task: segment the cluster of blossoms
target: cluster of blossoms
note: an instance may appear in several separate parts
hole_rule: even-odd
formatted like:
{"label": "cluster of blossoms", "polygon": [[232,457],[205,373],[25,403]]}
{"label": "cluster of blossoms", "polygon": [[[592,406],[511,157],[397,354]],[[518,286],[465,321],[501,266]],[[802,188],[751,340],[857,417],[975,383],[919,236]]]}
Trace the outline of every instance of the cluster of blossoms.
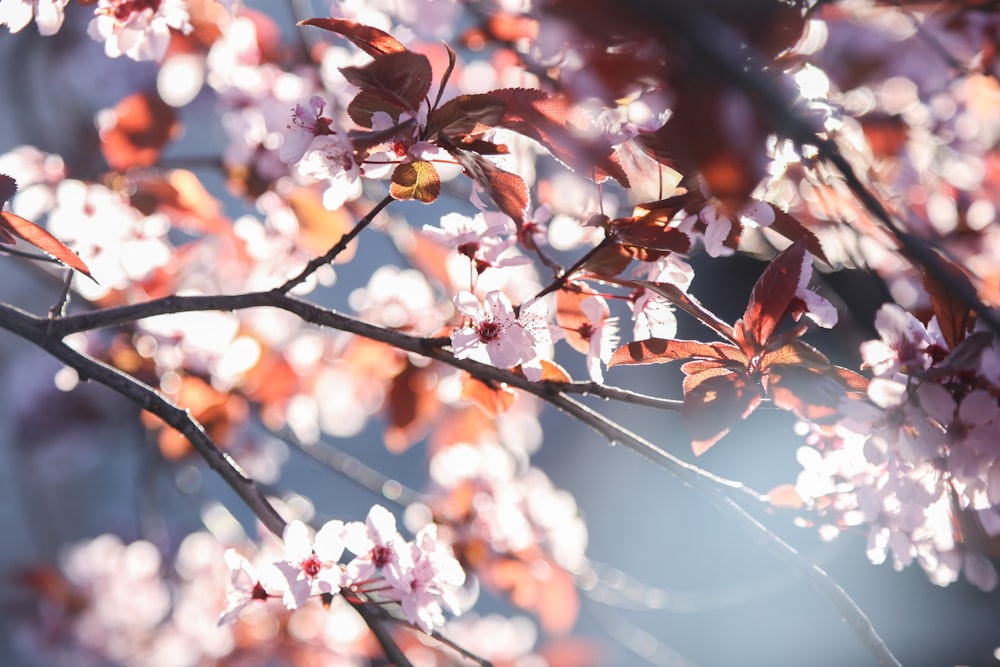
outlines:
{"label": "cluster of blossoms", "polygon": [[[870,559],[920,564],[937,584],[952,582],[960,573],[985,590],[998,582],[991,562],[1000,532],[1000,347],[990,333],[929,318],[926,326],[908,311],[931,300],[885,230],[848,200],[846,185],[812,162],[814,150],[775,140],[747,95],[616,62],[640,52],[669,62],[646,25],[586,26],[598,3],[582,3],[579,35],[558,17],[564,3],[499,2],[498,17],[463,35],[468,45],[506,35],[493,64],[469,63],[430,42],[454,36],[456,0],[337,1],[329,18],[303,22],[303,36],[323,29],[359,48],[303,39],[308,49],[286,49],[271,19],[225,2],[99,0],[86,32],[112,57],[159,61],[182,56],[206,84],[228,141],[218,162],[230,187],[254,212],[230,219],[193,172],[159,167],[160,150],[175,136],[173,110],[160,139],[145,136],[160,120],[135,121],[120,107],[102,114],[96,136],[114,173],[102,180],[70,177],[60,158],[25,147],[0,156],[0,174],[17,176],[17,195],[0,191],[16,215],[39,220],[96,279],[77,282],[77,294],[104,308],[172,295],[250,295],[350,326],[315,329],[281,308],[185,312],[140,319],[118,334],[76,334],[67,341],[182,407],[258,482],[277,481],[284,453],[274,434],[289,431],[306,452],[324,436],[353,437],[376,415],[385,416],[384,444],[397,453],[427,438],[433,487],[423,500],[433,519],[407,542],[389,511],[376,505],[363,523],[326,522],[314,535],[302,520],[289,523],[279,544],[222,551],[194,539],[177,560],[174,590],[156,577],[166,567],[151,544],[100,538],[70,555],[63,569],[75,592],[51,612],[53,636],[65,630],[98,662],[186,665],[260,648],[243,636],[264,636],[269,623],[302,644],[323,646],[317,660],[351,664],[366,660],[349,607],[370,604],[429,633],[460,608],[455,592],[469,575],[538,614],[545,629],[567,631],[577,615],[574,573],[585,571],[587,532],[574,499],[527,460],[541,442],[538,401],[503,382],[478,378],[472,360],[557,386],[574,380],[557,362],[559,340],[578,353],[596,394],[609,365],[684,361],[682,421],[699,454],[766,400],[804,420],[798,497],[825,518],[824,537],[850,529],[868,530]],[[983,277],[996,276],[997,168],[986,158],[961,160],[950,153],[995,151],[1000,88],[987,77],[971,77],[928,100],[934,81],[880,82],[868,100],[863,90],[839,92],[819,67],[797,61],[790,72],[823,134],[845,143],[852,161],[905,196],[928,225],[915,231],[938,241]],[[875,321],[882,338],[861,347],[869,383],[798,339],[812,326],[834,327],[838,310],[811,288],[814,257],[832,267],[873,265],[901,305],[884,305]],[[368,225],[383,229],[409,268],[373,267],[347,300],[353,316],[290,300],[340,279],[330,261],[289,288],[308,261]],[[692,296],[694,251],[716,260],[747,249],[765,254],[785,248],[754,287],[745,313],[733,326],[712,314]],[[34,19],[44,36],[60,32],[67,0],[0,0],[0,23],[16,33]],[[433,224],[412,225],[368,201],[432,202],[457,193],[478,210],[471,215],[424,209]],[[675,307],[681,307],[726,342],[679,341]],[[193,590],[220,590],[229,579],[219,627],[207,628]],[[189,443],[147,414],[164,458],[181,459],[191,452]],[[895,149],[870,150],[881,126],[901,120],[912,131]],[[125,135],[142,158],[112,159],[108,147],[113,132]],[[807,28],[832,39],[850,11]],[[852,217],[856,248],[836,235]],[[324,601],[335,621],[320,621],[312,597]],[[271,658],[289,647],[272,631]],[[949,146],[931,140],[939,126],[948,127]],[[131,590],[149,599],[144,610],[126,598]],[[537,84],[544,70],[559,92]],[[567,269],[559,253],[580,253]],[[353,244],[334,259],[349,263]],[[808,226],[784,209],[803,211]],[[76,386],[61,373],[60,389]]]}
{"label": "cluster of blossoms", "polygon": [[[454,613],[460,612],[454,590],[465,582],[465,574],[447,544],[438,539],[436,525],[428,524],[418,533],[413,542],[406,541],[397,533],[395,517],[382,506],[376,505],[371,510],[365,523],[355,522],[328,521],[310,538],[308,526],[297,520],[290,522],[283,533],[284,553],[282,559],[270,565],[276,572],[259,575],[252,564],[234,551],[227,551],[226,560],[232,573],[227,607],[220,622],[232,620],[250,603],[280,596],[287,609],[298,609],[311,597],[343,593],[352,601],[363,604],[369,601],[397,607],[406,619],[427,632],[444,622],[442,605]],[[338,563],[345,549],[356,555],[346,566]]]}
{"label": "cluster of blossoms", "polygon": [[[183,0],[100,0],[96,5],[87,32],[94,41],[104,42],[106,54],[110,57],[126,56],[137,61],[162,60],[169,45],[171,29],[186,34],[192,31],[188,3]],[[0,5],[0,25],[6,25],[13,34],[23,29],[34,19],[40,34],[48,36],[58,33],[63,23],[68,0],[4,0]],[[233,11],[233,2],[220,2],[226,6]]]}
{"label": "cluster of blossoms", "polygon": [[1000,452],[995,434],[1000,422],[999,387],[993,334],[979,331],[951,349],[934,317],[927,326],[896,304],[885,304],[875,319],[881,338],[861,345],[864,362],[875,374],[864,397],[845,400],[841,406],[842,417],[832,433],[814,433],[798,458],[804,467],[795,488],[826,519],[820,533],[828,538],[852,527],[868,526],[868,557],[881,564],[890,553],[896,570],[917,561],[936,584],[947,585],[963,571],[967,579],[984,590],[993,590],[999,578],[989,558],[996,548],[990,544],[1000,533]]}

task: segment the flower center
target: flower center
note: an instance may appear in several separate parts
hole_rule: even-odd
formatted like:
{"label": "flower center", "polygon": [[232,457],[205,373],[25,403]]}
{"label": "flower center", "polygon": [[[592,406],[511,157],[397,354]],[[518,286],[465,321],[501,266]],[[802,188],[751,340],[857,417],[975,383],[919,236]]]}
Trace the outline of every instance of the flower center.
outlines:
{"label": "flower center", "polygon": [[373,564],[380,568],[388,565],[391,561],[393,551],[389,546],[383,545],[378,545],[373,548],[371,554]]}
{"label": "flower center", "polygon": [[477,328],[480,340],[486,342],[497,338],[502,331],[502,325],[498,322],[490,320],[482,322]]}
{"label": "flower center", "polygon": [[127,22],[133,14],[139,13],[148,9],[155,13],[158,9],[160,4],[160,0],[116,0],[104,11],[109,15],[113,16],[117,21],[123,22]]}
{"label": "flower center", "polygon": [[315,553],[314,553],[309,557],[301,562],[301,568],[305,574],[310,577],[316,577],[322,569],[322,563]]}
{"label": "flower center", "polygon": [[267,600],[269,596],[268,594],[260,582],[256,582],[253,587],[251,594],[251,599],[256,600]]}

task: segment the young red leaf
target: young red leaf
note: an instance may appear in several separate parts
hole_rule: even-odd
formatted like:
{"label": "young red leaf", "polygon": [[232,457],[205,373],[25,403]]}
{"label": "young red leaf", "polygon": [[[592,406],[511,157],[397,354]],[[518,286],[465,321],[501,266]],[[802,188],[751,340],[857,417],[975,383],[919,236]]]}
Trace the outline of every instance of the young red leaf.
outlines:
{"label": "young red leaf", "polygon": [[483,188],[497,207],[513,219],[520,229],[529,204],[529,194],[527,186],[519,176],[502,170],[481,156],[456,146],[442,136],[438,142],[463,166],[465,173]]}
{"label": "young red leaf", "polygon": [[694,453],[697,457],[706,451],[727,433],[736,423],[745,418],[759,405],[761,398],[759,387],[751,382],[742,373],[730,373],[722,375],[712,375],[699,382],[689,391],[685,393],[683,404],[680,411],[683,425],[691,438]]}
{"label": "young red leaf", "polygon": [[0,235],[5,237],[14,236],[19,238],[42,250],[72,268],[93,279],[89,269],[79,256],[43,228],[24,218],[7,211],[0,211]]}
{"label": "young red leaf", "polygon": [[772,204],[766,204],[773,209],[775,217],[769,228],[780,234],[793,242],[801,240],[805,241],[809,253],[823,261],[829,263],[818,237],[793,216]]}
{"label": "young red leaf", "polygon": [[785,316],[797,290],[805,255],[805,241],[797,241],[771,261],[753,288],[748,305],[742,320],[751,345],[761,348],[765,347]]}
{"label": "young red leaf", "polygon": [[380,96],[366,90],[362,90],[354,97],[348,105],[347,112],[351,119],[361,127],[369,128],[373,126],[372,116],[378,112],[385,112],[391,117],[394,123],[398,121],[399,117],[406,110],[402,105],[392,102]]}
{"label": "young red leaf", "polygon": [[620,365],[638,365],[667,362],[684,359],[708,359],[728,362],[733,361],[745,366],[748,360],[739,349],[731,345],[719,343],[705,343],[687,340],[658,339],[654,338],[630,343],[616,349],[608,363],[608,367]]}
{"label": "young red leaf", "polygon": [[[938,280],[925,269],[923,273],[923,284],[930,297],[933,311],[937,319],[943,335],[950,348],[954,349],[971,331],[975,321],[975,314],[962,299],[955,294],[946,282]],[[956,265],[939,255],[938,262],[946,274],[948,281],[970,293],[974,293],[975,289],[964,272]]]}
{"label": "young red leaf", "polygon": [[17,186],[15,179],[5,174],[0,174],[0,208],[16,194]]}
{"label": "young red leaf", "polygon": [[506,106],[505,102],[489,94],[472,94],[459,96],[447,101],[430,115],[427,125],[427,135],[429,140],[433,140],[440,132],[452,138],[456,138],[468,135],[480,134],[488,129],[497,125],[503,117]]}
{"label": "young red leaf", "polygon": [[800,418],[819,425],[839,418],[839,405],[847,392],[842,384],[835,378],[810,368],[798,365],[779,364],[770,367],[765,379],[767,393],[777,407],[790,411]]}
{"label": "young red leaf", "polygon": [[629,249],[616,243],[604,243],[596,249],[581,266],[580,270],[608,279],[618,275],[631,263],[633,256]]}
{"label": "young red leaf", "polygon": [[498,124],[537,141],[550,151],[554,157],[570,168],[600,183],[612,177],[625,187],[629,187],[629,180],[610,142],[603,138],[589,137],[578,128],[584,126],[584,121],[570,99],[563,96],[551,95],[540,90],[515,88],[495,90],[486,94],[505,103],[504,113]]}
{"label": "young red leaf", "polygon": [[690,250],[691,244],[690,237],[685,233],[677,229],[665,226],[667,221],[654,213],[650,213],[638,218],[628,218],[612,220],[611,226],[617,240],[624,245],[659,251],[686,253]]}
{"label": "young red leaf", "polygon": [[367,92],[381,99],[415,113],[429,92],[432,80],[432,68],[427,56],[407,51],[378,54],[372,62],[362,66],[345,67],[340,70],[349,82]]}
{"label": "young red leaf", "polygon": [[339,34],[345,37],[368,54],[374,57],[382,54],[402,52],[406,50],[405,46],[389,34],[379,29],[346,19],[336,18],[312,18],[298,22],[298,25],[310,25]]}
{"label": "young red leaf", "polygon": [[423,160],[416,160],[399,164],[394,170],[391,178],[390,193],[393,198],[403,200],[415,200],[425,203],[431,203],[437,199],[441,191],[441,183],[439,175],[431,162]]}

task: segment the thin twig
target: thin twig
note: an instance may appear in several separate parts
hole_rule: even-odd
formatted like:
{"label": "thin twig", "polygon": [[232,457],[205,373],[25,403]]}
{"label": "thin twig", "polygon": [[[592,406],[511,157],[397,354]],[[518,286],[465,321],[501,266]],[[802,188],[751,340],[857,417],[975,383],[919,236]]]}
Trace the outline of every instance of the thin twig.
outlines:
{"label": "thin twig", "polygon": [[322,266],[330,263],[347,248],[348,244],[356,237],[372,222],[376,215],[389,205],[393,200],[391,196],[387,195],[378,203],[363,217],[357,222],[353,228],[342,236],[332,248],[323,255],[311,260],[301,272],[273,291],[285,295],[295,287],[302,283],[317,270]]}
{"label": "thin twig", "polygon": [[73,269],[66,269],[66,274],[63,280],[62,288],[59,296],[57,300],[49,310],[49,318],[53,320],[61,317],[65,315],[65,310],[69,300],[74,273]]}

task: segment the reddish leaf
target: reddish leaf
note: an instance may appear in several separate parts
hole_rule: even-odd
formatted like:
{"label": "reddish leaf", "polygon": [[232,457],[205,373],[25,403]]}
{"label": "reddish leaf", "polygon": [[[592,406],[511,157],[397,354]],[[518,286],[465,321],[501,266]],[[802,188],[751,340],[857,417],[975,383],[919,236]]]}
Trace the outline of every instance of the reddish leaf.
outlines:
{"label": "reddish leaf", "polygon": [[376,56],[372,62],[362,66],[345,67],[340,70],[349,82],[367,92],[392,104],[397,105],[408,111],[416,112],[428,93],[432,80],[432,68],[430,62],[426,56],[408,51],[384,53]]}
{"label": "reddish leaf", "polygon": [[0,174],[0,208],[16,194],[17,186],[15,179],[5,174]]}
{"label": "reddish leaf", "polygon": [[771,261],[753,288],[748,305],[742,320],[751,345],[761,348],[765,347],[785,316],[797,289],[805,255],[805,242],[797,241]]}
{"label": "reddish leaf", "polygon": [[335,18],[312,18],[298,23],[298,25],[310,25],[339,34],[345,37],[368,54],[374,57],[382,54],[402,52],[406,51],[405,46],[388,33],[376,28],[345,19]]}
{"label": "reddish leaf", "polygon": [[[698,360],[687,362],[681,366],[681,371],[686,375],[682,383],[682,388],[684,393],[694,390],[697,385],[711,377],[729,374],[738,371],[732,365],[728,365],[717,361]],[[742,367],[738,370],[742,372]]]}
{"label": "reddish leaf", "polygon": [[441,183],[439,175],[431,162],[423,160],[416,160],[399,164],[394,170],[391,178],[390,193],[393,198],[400,200],[415,200],[425,203],[431,203],[437,199],[441,191]]}
{"label": "reddish leaf", "polygon": [[808,251],[813,255],[825,262],[829,263],[818,237],[794,217],[773,204],[767,204],[774,210],[775,220],[768,227],[791,241],[805,240]]}
{"label": "reddish leaf", "polygon": [[372,116],[378,112],[385,112],[392,118],[393,122],[398,122],[399,117],[406,110],[403,106],[387,100],[380,96],[362,89],[352,100],[348,105],[347,112],[353,121],[362,127],[369,128],[373,126]]}
{"label": "reddish leaf", "polygon": [[429,117],[427,125],[427,138],[432,141],[440,132],[454,138],[469,135],[480,134],[497,125],[503,117],[506,106],[505,102],[489,94],[472,94],[458,96],[444,103]]}
{"label": "reddish leaf", "polygon": [[815,423],[822,423],[839,418],[839,405],[847,392],[842,384],[831,376],[803,366],[781,364],[770,367],[766,377],[767,393],[777,407],[790,411],[800,418]]}
{"label": "reddish leaf", "polygon": [[729,373],[724,375],[712,375],[699,382],[689,391],[685,393],[681,414],[682,422],[692,440],[692,448],[697,457],[706,451],[727,433],[737,423],[748,416],[761,403],[760,389],[741,373]]}
{"label": "reddish leaf", "polygon": [[[946,282],[939,281],[925,269],[923,273],[923,284],[930,297],[933,311],[938,320],[944,339],[953,350],[971,331],[975,320],[975,314],[962,299],[955,294]],[[975,289],[964,272],[956,265],[939,255],[938,262],[946,275],[946,280],[969,293],[975,293]]]}
{"label": "reddish leaf", "polygon": [[641,217],[618,219],[612,221],[611,226],[614,232],[616,240],[625,245],[654,250],[686,253],[690,250],[691,242],[690,237],[684,232],[667,226],[669,219],[658,215],[653,211]]}
{"label": "reddish leaf", "polygon": [[657,363],[665,363],[677,360],[694,358],[724,361],[735,361],[745,366],[747,359],[739,349],[731,345],[720,343],[703,343],[698,341],[661,339],[655,338],[629,343],[617,349],[612,355],[607,367],[622,365],[639,365]]}
{"label": "reddish leaf", "polygon": [[544,382],[569,383],[573,381],[568,372],[561,366],[554,362],[543,359],[541,360],[542,374],[540,381]]}
{"label": "reddish leaf", "polygon": [[525,214],[529,204],[529,193],[526,185],[521,177],[502,170],[481,156],[456,146],[442,137],[439,143],[453,155],[464,168],[466,174],[484,188],[486,192],[497,207],[512,218],[519,227],[523,224]]}
{"label": "reddish leaf", "polygon": [[496,387],[481,381],[471,376],[467,376],[463,379],[461,391],[461,399],[476,404],[488,417],[494,417],[510,408],[516,397],[514,390],[504,385]]}
{"label": "reddish leaf", "polygon": [[8,211],[0,211],[0,239],[15,236],[38,248],[76,270],[93,279],[89,269],[79,256],[43,228],[26,219]]}
{"label": "reddish leaf", "polygon": [[147,216],[156,211],[164,212],[177,227],[190,233],[227,233],[231,228],[231,221],[223,214],[221,203],[207,191],[195,173],[184,169],[174,169],[167,173],[155,173],[145,174],[134,182],[134,192],[130,197],[130,204]]}
{"label": "reddish leaf", "polygon": [[151,166],[157,162],[162,148],[174,135],[179,127],[174,110],[157,95],[149,93],[135,93],[121,100],[113,110],[113,123],[101,129],[101,150],[108,164],[113,170],[122,171],[130,168]]}
{"label": "reddish leaf", "polygon": [[536,140],[551,152],[553,156],[572,169],[598,182],[613,178],[625,187],[629,187],[629,180],[610,142],[604,138],[588,137],[578,127],[585,127],[582,116],[568,97],[550,95],[540,90],[516,88],[495,90],[488,93],[491,98],[504,101],[505,109],[499,125]]}
{"label": "reddish leaf", "polygon": [[581,266],[580,270],[605,278],[611,278],[620,274],[631,263],[633,256],[629,249],[615,243],[604,243],[594,251]]}

